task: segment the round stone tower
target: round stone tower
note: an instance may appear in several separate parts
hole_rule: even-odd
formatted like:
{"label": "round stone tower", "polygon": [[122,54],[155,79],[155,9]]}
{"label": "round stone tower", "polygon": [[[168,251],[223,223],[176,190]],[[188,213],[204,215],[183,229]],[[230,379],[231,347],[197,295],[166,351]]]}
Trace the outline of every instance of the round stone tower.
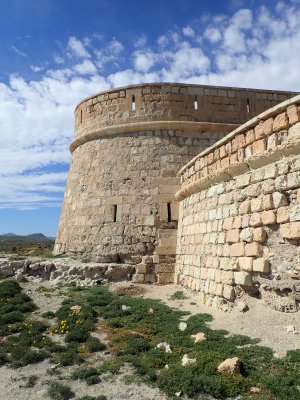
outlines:
{"label": "round stone tower", "polygon": [[178,211],[175,194],[179,187],[177,172],[197,154],[213,144],[242,123],[281,101],[279,92],[207,86],[165,83],[136,85],[111,90],[94,95],[80,102],[75,111],[75,138],[71,145],[72,158],[55,248],[56,253],[90,254],[96,262],[109,262],[140,263],[142,256],[152,256],[169,274],[174,262],[176,243],[176,234]]}

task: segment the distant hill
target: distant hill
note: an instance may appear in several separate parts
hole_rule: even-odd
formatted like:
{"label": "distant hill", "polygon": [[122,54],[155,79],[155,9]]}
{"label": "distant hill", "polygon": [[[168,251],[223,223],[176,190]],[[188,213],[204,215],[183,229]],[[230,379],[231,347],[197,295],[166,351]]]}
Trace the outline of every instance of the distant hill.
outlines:
{"label": "distant hill", "polygon": [[52,251],[55,239],[51,239],[40,233],[35,233],[25,236],[8,233],[9,234],[0,235],[0,252],[14,252],[19,251],[22,249],[36,248],[39,249],[51,249]]}
{"label": "distant hill", "polygon": [[48,238],[44,235],[41,233],[34,233],[26,236],[29,238],[30,238],[38,240],[49,240],[49,238]]}

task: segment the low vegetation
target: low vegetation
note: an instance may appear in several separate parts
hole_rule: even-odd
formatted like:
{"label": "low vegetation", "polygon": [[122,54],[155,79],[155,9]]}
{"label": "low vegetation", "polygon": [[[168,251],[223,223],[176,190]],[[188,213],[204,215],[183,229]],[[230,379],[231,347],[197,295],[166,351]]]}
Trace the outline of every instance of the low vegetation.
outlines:
{"label": "low vegetation", "polygon": [[[18,284],[12,281],[6,280],[0,282],[0,328],[3,339],[0,345],[0,365],[6,365],[16,368],[50,358],[58,365],[57,370],[50,373],[59,377],[59,369],[73,364],[70,380],[80,380],[89,385],[98,384],[109,376],[120,373],[122,365],[133,365],[137,379],[158,387],[172,398],[179,393],[194,398],[204,395],[210,395],[217,399],[239,398],[241,400],[285,400],[298,399],[300,395],[300,350],[289,351],[284,359],[274,359],[271,349],[257,345],[259,341],[240,335],[228,336],[226,331],[210,329],[206,323],[212,320],[209,314],[201,314],[190,316],[183,312],[174,310],[158,301],[110,292],[106,286],[97,286],[90,288],[69,288],[66,298],[56,313],[44,314],[44,321],[35,320],[30,313],[36,308],[29,297],[22,292]],[[55,379],[49,385],[48,395],[52,399],[70,399],[76,397],[71,388]],[[104,361],[87,361],[94,352],[102,352],[107,346],[92,334],[96,327],[106,333],[110,342],[110,357]],[[241,361],[241,371],[238,375],[219,373],[217,367],[226,358],[238,357]],[[85,396],[75,399],[82,400],[105,400],[105,396]],[[205,340],[195,343],[191,336],[200,332],[205,335]],[[195,361],[185,366],[181,365],[184,354]],[[188,327],[183,330],[178,329],[183,316]],[[159,343],[165,343],[170,347],[170,351],[166,352],[166,347],[159,348]],[[60,344],[53,340],[56,336],[61,338]],[[36,381],[32,378],[30,385],[34,385]],[[135,381],[131,374],[129,381]]]}

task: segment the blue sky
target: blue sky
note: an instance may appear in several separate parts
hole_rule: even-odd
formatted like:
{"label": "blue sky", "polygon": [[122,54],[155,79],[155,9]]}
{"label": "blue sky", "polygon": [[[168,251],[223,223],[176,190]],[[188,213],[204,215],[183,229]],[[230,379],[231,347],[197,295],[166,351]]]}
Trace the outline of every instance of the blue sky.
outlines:
{"label": "blue sky", "polygon": [[273,1],[253,0],[125,0],[9,0],[0,0],[0,194],[0,233],[11,232],[22,234],[37,232],[55,236],[70,159],[69,147],[73,134],[73,113],[76,103],[86,96],[105,89],[134,83],[162,81],[187,82],[201,84],[224,85],[300,91],[299,67],[300,57],[300,0]]}

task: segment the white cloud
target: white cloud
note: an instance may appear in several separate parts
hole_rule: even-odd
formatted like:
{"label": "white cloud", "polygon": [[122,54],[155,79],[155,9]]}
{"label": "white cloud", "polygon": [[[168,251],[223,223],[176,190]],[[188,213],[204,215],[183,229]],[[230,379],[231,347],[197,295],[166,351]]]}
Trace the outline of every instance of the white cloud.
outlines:
{"label": "white cloud", "polygon": [[162,47],[162,48],[167,46],[169,42],[169,40],[167,36],[166,35],[162,35],[158,37],[157,42],[160,47]]}
{"label": "white cloud", "polygon": [[244,31],[250,28],[252,23],[252,14],[251,10],[243,9],[235,14],[232,18],[229,24],[224,31],[223,36],[224,34],[224,47],[229,53],[234,54],[238,53],[245,52],[247,48],[246,45],[245,33]]}
{"label": "white cloud", "polygon": [[76,37],[73,36],[69,38],[68,44],[68,48],[70,51],[72,55],[83,58],[89,58],[90,56],[89,52],[86,49],[84,43],[76,38]]}
{"label": "white cloud", "polygon": [[84,59],[82,63],[78,64],[76,64],[73,68],[73,70],[79,74],[93,74],[97,72],[97,70],[94,64],[89,60]]}
{"label": "white cloud", "polygon": [[136,70],[142,72],[147,72],[155,63],[157,59],[158,61],[158,55],[152,52],[153,51],[149,51],[145,50],[147,51],[138,51],[134,53],[134,66]]}
{"label": "white cloud", "polygon": [[41,67],[32,65],[30,67],[33,72],[39,72],[43,70],[45,68]]}
{"label": "white cloud", "polygon": [[20,56],[25,57],[28,55],[24,52],[20,50],[16,47],[15,46],[11,46],[11,48],[14,52]]}
{"label": "white cloud", "polygon": [[212,43],[216,43],[220,41],[222,37],[221,33],[220,33],[219,29],[212,27],[208,27],[204,32],[204,37],[209,41]]}
{"label": "white cloud", "polygon": [[189,26],[187,26],[182,29],[184,35],[188,37],[193,37],[195,36],[195,32],[194,29]]}
{"label": "white cloud", "polygon": [[140,48],[145,46],[147,42],[147,36],[144,34],[142,34],[142,35],[138,37],[134,44],[134,45],[136,48]]}

